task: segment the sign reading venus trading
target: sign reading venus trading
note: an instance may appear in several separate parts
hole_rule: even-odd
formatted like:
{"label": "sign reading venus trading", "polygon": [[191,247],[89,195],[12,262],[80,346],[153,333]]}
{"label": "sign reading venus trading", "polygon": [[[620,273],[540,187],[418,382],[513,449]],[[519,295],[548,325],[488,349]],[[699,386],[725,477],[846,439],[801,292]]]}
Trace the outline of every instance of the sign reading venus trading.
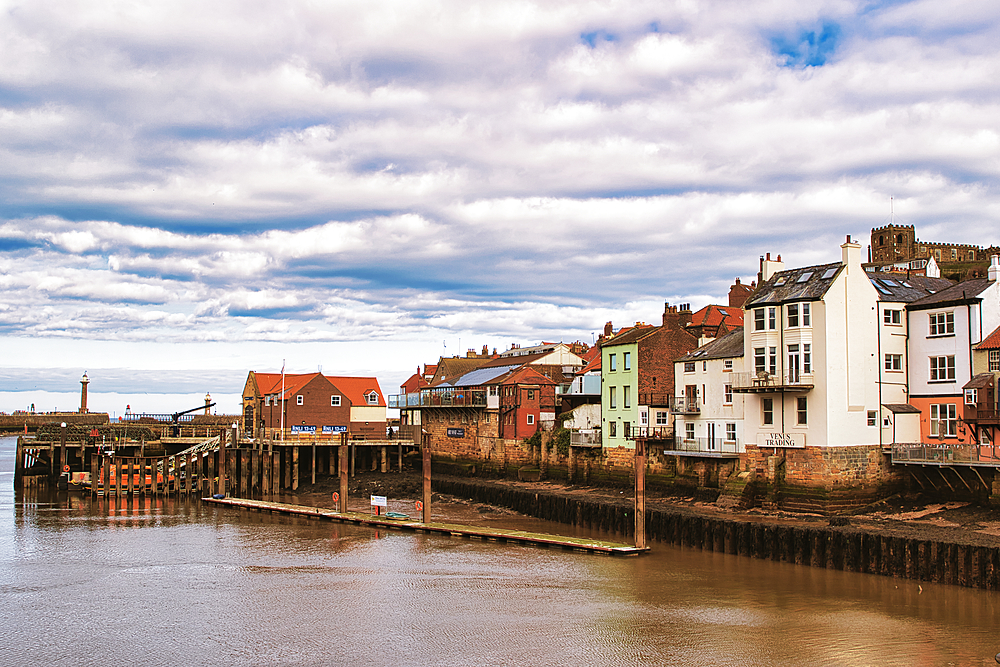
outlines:
{"label": "sign reading venus trading", "polygon": [[757,440],[757,446],[764,448],[804,448],[805,444],[805,435],[801,433],[788,433],[775,432],[771,433],[758,433]]}
{"label": "sign reading venus trading", "polygon": [[447,437],[460,438],[465,436],[465,428],[447,428]]}

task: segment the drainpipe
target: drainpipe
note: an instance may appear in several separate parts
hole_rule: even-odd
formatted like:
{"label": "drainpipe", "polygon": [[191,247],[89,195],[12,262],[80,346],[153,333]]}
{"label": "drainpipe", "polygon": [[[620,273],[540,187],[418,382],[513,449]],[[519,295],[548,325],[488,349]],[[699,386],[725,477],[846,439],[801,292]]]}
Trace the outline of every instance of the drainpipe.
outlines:
{"label": "drainpipe", "polygon": [[[878,370],[878,415],[877,424],[879,435],[879,445],[881,450],[883,445],[882,424],[882,417],[881,413],[882,407],[882,389],[884,362],[881,350],[881,327],[883,314],[880,301],[876,301],[877,356]],[[893,437],[894,435],[894,426],[895,419],[893,419]]]}

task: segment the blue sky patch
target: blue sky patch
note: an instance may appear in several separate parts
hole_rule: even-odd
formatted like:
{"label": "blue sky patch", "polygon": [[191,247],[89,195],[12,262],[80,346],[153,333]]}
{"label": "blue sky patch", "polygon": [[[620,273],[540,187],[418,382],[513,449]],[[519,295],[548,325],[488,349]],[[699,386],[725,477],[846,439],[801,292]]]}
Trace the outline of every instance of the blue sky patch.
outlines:
{"label": "blue sky patch", "polygon": [[841,36],[841,28],[837,23],[829,22],[824,22],[818,30],[802,30],[795,35],[786,35],[771,37],[771,50],[777,55],[784,57],[784,66],[793,68],[816,67],[823,66],[835,52]]}
{"label": "blue sky patch", "polygon": [[595,48],[600,42],[613,42],[617,41],[617,37],[614,35],[603,30],[580,34],[580,39],[592,48]]}

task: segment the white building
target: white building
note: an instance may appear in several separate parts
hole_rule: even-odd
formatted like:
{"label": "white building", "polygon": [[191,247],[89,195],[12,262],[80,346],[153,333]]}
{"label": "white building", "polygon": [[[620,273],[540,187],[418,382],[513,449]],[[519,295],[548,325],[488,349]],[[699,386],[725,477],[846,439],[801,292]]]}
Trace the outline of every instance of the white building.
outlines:
{"label": "white building", "polygon": [[1000,323],[1000,257],[992,256],[988,277],[964,281],[910,303],[907,308],[909,331],[908,342],[909,402],[920,410],[920,442],[972,443],[978,435],[962,420],[965,386],[969,384],[974,376],[972,348],[984,340]]}
{"label": "white building", "polygon": [[[744,407],[745,395],[733,391],[732,375],[744,372],[744,332],[742,326],[720,338],[713,340],[675,361],[675,380],[676,396],[671,409],[675,416],[675,448],[678,452],[695,453],[711,456],[734,455],[744,452]],[[665,414],[661,419],[666,423]]]}

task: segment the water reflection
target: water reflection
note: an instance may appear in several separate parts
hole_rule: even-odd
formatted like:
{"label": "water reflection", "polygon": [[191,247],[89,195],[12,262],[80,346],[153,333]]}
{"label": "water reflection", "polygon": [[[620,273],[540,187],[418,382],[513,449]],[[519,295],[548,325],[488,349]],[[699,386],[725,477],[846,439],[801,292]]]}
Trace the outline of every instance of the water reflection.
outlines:
{"label": "water reflection", "polygon": [[[62,496],[54,501],[34,497],[15,505],[9,480],[0,491],[0,600],[5,616],[0,632],[0,663],[43,665],[117,664],[356,665],[890,665],[995,664],[996,594],[912,582],[794,566],[654,544],[654,552],[642,558],[617,558],[367,528],[216,507],[178,498],[99,500]],[[566,527],[507,516],[511,528],[523,523],[559,532]]]}

